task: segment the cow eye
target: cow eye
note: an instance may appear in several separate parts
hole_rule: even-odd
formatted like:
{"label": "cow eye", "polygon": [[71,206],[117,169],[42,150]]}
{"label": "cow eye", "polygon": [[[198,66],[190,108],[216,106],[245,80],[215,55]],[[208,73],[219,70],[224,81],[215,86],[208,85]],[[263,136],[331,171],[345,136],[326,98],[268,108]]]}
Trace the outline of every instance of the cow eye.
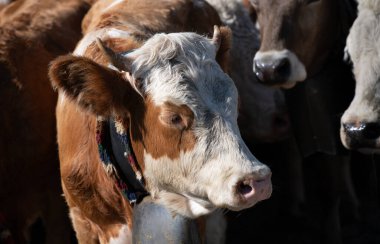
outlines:
{"label": "cow eye", "polygon": [[160,116],[160,119],[162,122],[170,127],[176,128],[181,130],[185,129],[187,125],[186,121],[187,120],[183,118],[183,116],[177,113],[171,112],[166,112]]}
{"label": "cow eye", "polygon": [[170,122],[174,125],[178,125],[182,123],[182,118],[181,116],[177,114],[173,114],[170,119]]}

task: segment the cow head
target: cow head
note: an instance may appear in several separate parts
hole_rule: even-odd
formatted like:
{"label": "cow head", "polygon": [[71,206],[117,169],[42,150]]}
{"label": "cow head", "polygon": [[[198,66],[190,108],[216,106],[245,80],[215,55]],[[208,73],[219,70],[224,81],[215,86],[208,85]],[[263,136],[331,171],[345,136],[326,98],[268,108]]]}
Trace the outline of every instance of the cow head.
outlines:
{"label": "cow head", "polygon": [[254,58],[253,70],[261,82],[267,85],[278,86],[285,88],[291,88],[298,82],[304,81],[308,75],[309,77],[318,72],[333,46],[336,41],[339,25],[337,16],[339,4],[337,0],[250,0],[257,16],[257,23],[260,29],[261,39],[261,46]]}
{"label": "cow head", "polygon": [[380,59],[379,55],[380,49],[379,43],[380,39],[380,31],[379,33],[380,21],[379,17],[380,9],[380,1],[362,0],[359,3],[359,14],[352,27],[348,36],[346,49],[353,63],[353,70],[356,81],[356,86],[354,99],[342,117],[341,134],[341,138],[344,145],[350,149],[357,149],[365,151],[378,151],[380,147]]}
{"label": "cow head", "polygon": [[271,193],[271,173],[268,167],[259,162],[251,153],[241,138],[237,123],[237,91],[232,80],[225,74],[216,61],[216,56],[221,60],[226,49],[229,32],[225,29],[216,29],[212,40],[193,33],[156,34],[141,47],[123,56],[116,54],[108,48],[102,45],[116,70],[101,65],[87,58],[68,55],[57,59],[52,63],[49,74],[54,87],[77,103],[83,109],[98,116],[119,118],[124,128],[130,131],[132,146],[147,183],[147,188],[155,199],[181,214],[192,217],[208,213],[217,207],[226,207],[233,210],[238,210],[250,207],[259,201],[268,198]]}

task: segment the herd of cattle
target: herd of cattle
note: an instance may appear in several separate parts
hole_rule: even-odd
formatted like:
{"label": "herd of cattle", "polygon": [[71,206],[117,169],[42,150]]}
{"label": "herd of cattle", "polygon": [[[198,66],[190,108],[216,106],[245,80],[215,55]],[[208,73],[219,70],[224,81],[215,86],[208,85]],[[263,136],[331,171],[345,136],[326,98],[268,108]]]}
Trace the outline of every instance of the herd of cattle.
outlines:
{"label": "herd of cattle", "polygon": [[[375,104],[380,103],[380,0],[65,0],[24,0],[0,1],[0,243],[73,243],[72,226],[78,243],[368,243],[380,243],[380,209],[378,203],[376,154],[380,149],[380,111]],[[147,215],[153,208],[161,213]]]}

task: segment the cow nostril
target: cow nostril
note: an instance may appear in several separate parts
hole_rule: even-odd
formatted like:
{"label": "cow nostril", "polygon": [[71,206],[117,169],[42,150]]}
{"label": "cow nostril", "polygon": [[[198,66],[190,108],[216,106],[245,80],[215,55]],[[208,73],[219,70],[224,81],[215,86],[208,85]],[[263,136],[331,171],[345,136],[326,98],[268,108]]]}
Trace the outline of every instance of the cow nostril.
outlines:
{"label": "cow nostril", "polygon": [[372,139],[370,140],[377,139],[379,136],[380,138],[380,124],[376,123],[366,123],[368,124],[364,124],[363,132],[363,137],[367,139]]}
{"label": "cow nostril", "polygon": [[241,182],[238,186],[238,192],[243,195],[246,195],[252,192],[253,189],[252,186],[243,182]]}
{"label": "cow nostril", "polygon": [[287,78],[290,74],[290,62],[288,58],[284,58],[280,60],[279,60],[276,65],[275,68],[275,72],[281,77],[285,77]]}

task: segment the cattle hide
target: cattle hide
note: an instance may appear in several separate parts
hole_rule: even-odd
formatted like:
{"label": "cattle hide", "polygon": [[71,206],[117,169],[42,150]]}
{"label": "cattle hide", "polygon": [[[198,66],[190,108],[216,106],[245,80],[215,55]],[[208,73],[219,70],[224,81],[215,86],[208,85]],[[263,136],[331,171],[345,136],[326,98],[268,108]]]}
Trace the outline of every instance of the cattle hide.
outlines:
{"label": "cattle hide", "polygon": [[0,203],[0,212],[5,215],[6,223],[16,243],[24,243],[27,238],[27,227],[40,216],[46,229],[46,242],[51,243],[69,243],[70,229],[65,206],[61,193],[59,174],[54,111],[56,100],[56,95],[50,87],[47,75],[48,64],[54,57],[72,51],[81,35],[80,22],[89,6],[85,1],[67,1],[60,3],[48,0],[42,1],[25,1],[19,0],[2,9],[0,17],[0,125],[1,129],[0,144]]}

